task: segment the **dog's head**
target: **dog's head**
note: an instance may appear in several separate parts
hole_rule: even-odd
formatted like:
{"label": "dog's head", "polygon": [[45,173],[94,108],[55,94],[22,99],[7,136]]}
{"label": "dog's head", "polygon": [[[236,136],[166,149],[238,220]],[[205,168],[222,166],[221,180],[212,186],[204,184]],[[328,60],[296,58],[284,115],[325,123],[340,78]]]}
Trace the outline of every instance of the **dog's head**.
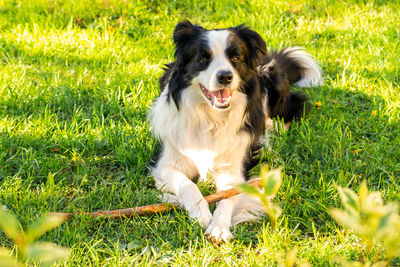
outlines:
{"label": "dog's head", "polygon": [[259,34],[249,28],[242,25],[235,27],[224,29],[207,30],[188,21],[184,21],[177,24],[174,31],[173,38],[176,45],[175,58],[175,72],[170,76],[169,89],[172,97],[178,107],[181,94],[183,89],[190,87],[198,92],[206,102],[215,109],[220,110],[225,110],[229,108],[232,95],[241,90],[243,84],[246,84],[247,79],[252,76],[256,75],[256,67],[262,56],[266,54],[266,44]]}

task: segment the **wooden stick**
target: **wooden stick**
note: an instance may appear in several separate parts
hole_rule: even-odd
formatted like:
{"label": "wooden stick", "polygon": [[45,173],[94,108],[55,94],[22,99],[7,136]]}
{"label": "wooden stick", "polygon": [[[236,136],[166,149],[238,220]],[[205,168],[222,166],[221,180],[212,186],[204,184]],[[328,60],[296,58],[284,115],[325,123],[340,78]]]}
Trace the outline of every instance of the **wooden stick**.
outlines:
{"label": "wooden stick", "polygon": [[[106,218],[117,218],[132,217],[136,215],[141,216],[151,215],[152,214],[165,212],[180,207],[176,204],[172,203],[160,203],[162,204],[157,204],[131,208],[115,210],[107,211],[88,212],[68,213],[58,213],[60,212],[49,213],[49,215],[63,216],[65,220],[81,215],[90,216],[94,218],[101,216],[103,216]],[[222,199],[228,198],[241,193],[238,189],[232,188],[227,190],[221,191],[204,197],[206,201],[210,204],[217,202]],[[261,187],[261,179],[253,179],[246,184],[255,187]]]}

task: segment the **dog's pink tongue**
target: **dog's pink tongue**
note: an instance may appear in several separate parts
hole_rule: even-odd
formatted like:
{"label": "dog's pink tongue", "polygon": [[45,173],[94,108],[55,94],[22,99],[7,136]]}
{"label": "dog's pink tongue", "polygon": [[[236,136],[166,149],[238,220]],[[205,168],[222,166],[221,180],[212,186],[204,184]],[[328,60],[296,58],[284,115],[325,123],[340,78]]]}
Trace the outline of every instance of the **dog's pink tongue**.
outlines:
{"label": "dog's pink tongue", "polygon": [[219,91],[221,92],[221,95],[223,100],[225,100],[232,96],[232,91],[231,91],[228,89],[223,89]]}
{"label": "dog's pink tongue", "polygon": [[218,102],[225,102],[232,94],[232,92],[228,89],[224,88],[224,89],[214,92],[212,92],[213,96],[215,96],[217,98]]}

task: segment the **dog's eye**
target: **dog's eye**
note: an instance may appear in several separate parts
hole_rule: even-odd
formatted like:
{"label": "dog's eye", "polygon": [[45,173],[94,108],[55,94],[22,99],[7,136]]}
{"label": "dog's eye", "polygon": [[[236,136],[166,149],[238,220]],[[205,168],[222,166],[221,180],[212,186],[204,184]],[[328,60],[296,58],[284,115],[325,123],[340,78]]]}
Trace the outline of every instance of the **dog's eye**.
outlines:
{"label": "dog's eye", "polygon": [[234,56],[233,58],[232,56],[232,60],[231,58],[232,62],[236,62],[235,63],[240,61],[240,57],[238,56]]}
{"label": "dog's eye", "polygon": [[207,60],[209,59],[205,57],[201,57],[199,61],[202,63],[209,61]]}

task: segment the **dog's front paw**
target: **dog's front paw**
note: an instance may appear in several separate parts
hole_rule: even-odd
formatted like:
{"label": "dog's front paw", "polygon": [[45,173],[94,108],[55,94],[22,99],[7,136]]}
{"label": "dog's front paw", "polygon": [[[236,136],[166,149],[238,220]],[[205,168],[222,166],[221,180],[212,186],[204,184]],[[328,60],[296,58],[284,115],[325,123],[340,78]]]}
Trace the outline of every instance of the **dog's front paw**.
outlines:
{"label": "dog's front paw", "polygon": [[205,235],[212,243],[217,244],[221,243],[222,242],[227,242],[233,238],[233,236],[231,232],[230,231],[229,227],[217,222],[211,222],[211,223],[206,230]]}
{"label": "dog's front paw", "polygon": [[209,209],[209,205],[208,204],[204,198],[201,199],[201,200],[191,207],[186,210],[188,210],[189,216],[197,220],[202,227],[205,227],[209,225],[211,221],[212,217],[212,215]]}

